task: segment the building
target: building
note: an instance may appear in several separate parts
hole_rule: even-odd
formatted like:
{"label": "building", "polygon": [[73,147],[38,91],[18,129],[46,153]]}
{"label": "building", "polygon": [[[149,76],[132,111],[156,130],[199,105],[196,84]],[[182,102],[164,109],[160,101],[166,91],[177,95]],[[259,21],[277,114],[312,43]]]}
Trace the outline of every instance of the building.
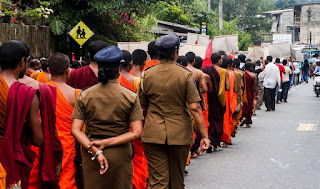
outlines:
{"label": "building", "polygon": [[264,34],[263,35],[263,42],[267,42],[272,43],[275,38],[275,36],[281,36],[277,34],[283,34],[282,36],[289,36],[289,38],[290,42],[294,41],[294,35],[293,31],[294,21],[294,10],[292,9],[286,9],[284,10],[280,10],[265,12],[262,14],[266,15],[271,23],[271,28],[270,33]]}
{"label": "building", "polygon": [[187,39],[188,33],[200,33],[200,29],[198,28],[194,28],[187,26],[169,22],[165,21],[157,20],[157,24],[152,28],[152,32],[156,34],[157,35],[165,35],[173,33],[177,34],[179,36],[184,39]]}
{"label": "building", "polygon": [[294,33],[295,39],[294,41],[311,45],[319,44],[320,42],[320,3],[313,3],[311,4],[299,4],[293,5],[294,11]]}

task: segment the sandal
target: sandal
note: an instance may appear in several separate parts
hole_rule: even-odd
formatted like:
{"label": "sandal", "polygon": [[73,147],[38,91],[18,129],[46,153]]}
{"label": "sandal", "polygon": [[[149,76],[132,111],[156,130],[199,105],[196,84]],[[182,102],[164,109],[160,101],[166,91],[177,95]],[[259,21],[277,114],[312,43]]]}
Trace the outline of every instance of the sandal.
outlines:
{"label": "sandal", "polygon": [[218,152],[223,151],[223,148],[219,147],[218,149],[212,151],[214,152]]}
{"label": "sandal", "polygon": [[245,118],[243,118],[240,123],[240,127],[244,127],[242,126],[246,123],[247,119]]}

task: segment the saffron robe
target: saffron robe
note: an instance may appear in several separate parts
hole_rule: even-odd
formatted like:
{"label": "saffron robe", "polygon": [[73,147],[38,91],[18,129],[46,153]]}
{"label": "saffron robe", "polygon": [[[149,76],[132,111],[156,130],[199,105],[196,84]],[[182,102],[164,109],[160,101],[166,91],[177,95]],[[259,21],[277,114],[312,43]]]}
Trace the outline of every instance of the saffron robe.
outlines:
{"label": "saffron robe", "polygon": [[143,71],[147,68],[152,67],[159,64],[160,62],[161,61],[153,60],[148,60],[148,62],[147,60],[143,69]]}
{"label": "saffron robe", "polygon": [[235,111],[236,111],[237,105],[237,101],[236,94],[234,91],[235,77],[234,73],[230,72],[229,73],[230,89],[229,91],[225,91],[226,95],[226,110],[224,116],[223,128],[223,132],[221,140],[223,142],[225,142],[229,144],[231,141],[231,136],[233,124],[232,120],[232,116]]}
{"label": "saffron robe", "polygon": [[30,69],[27,69],[25,73],[25,75],[28,75],[26,76],[30,77],[32,73]]}
{"label": "saffron robe", "polygon": [[221,137],[223,132],[223,117],[225,109],[225,107],[221,105],[218,93],[219,93],[220,77],[218,71],[212,66],[207,66],[202,68],[203,72],[210,76],[211,81],[212,85],[212,91],[207,93],[208,115],[208,119],[209,123],[208,132],[209,138],[211,142],[215,147],[220,146]]}
{"label": "saffron robe", "polygon": [[225,103],[226,99],[225,92],[226,78],[227,70],[223,68],[219,68],[218,72],[220,77],[219,90],[218,97],[219,95],[219,100],[220,104],[224,107],[226,102]]}
{"label": "saffron robe", "polygon": [[[133,189],[145,189],[146,187],[146,181],[148,177],[148,167],[147,160],[144,153],[143,145],[140,138],[137,140],[132,142],[132,144],[134,148],[133,169],[133,177],[132,181]],[[139,86],[140,80],[140,78],[135,77],[134,80],[134,85],[131,84],[126,78],[121,75],[118,79],[119,82],[121,86],[126,87],[126,88],[136,92],[139,89],[135,86]]]}
{"label": "saffron robe", "polygon": [[48,83],[49,82],[44,72],[42,71],[43,72],[38,72],[33,74],[32,73],[30,77],[34,79],[39,82],[44,83]]}
{"label": "saffron robe", "polygon": [[7,122],[7,99],[9,91],[9,87],[4,79],[0,76],[0,145],[5,133]]}
{"label": "saffron robe", "polygon": [[92,69],[88,66],[84,66],[84,67],[77,69],[73,70],[70,74],[70,76],[67,82],[67,84],[76,89],[85,89],[90,87],[98,83],[99,82],[98,79]]}
{"label": "saffron robe", "polygon": [[42,146],[38,148],[34,147],[32,148],[36,153],[36,157],[30,174],[29,185],[29,189],[40,189],[49,186],[57,189],[58,183],[57,177],[58,179],[57,170],[60,163],[61,165],[62,155],[62,147],[57,135],[55,126],[56,122],[55,114],[56,104],[56,88],[47,84],[39,83],[40,101],[40,113],[42,129],[43,136],[44,140]]}
{"label": "saffron robe", "polygon": [[[1,142],[5,133],[7,122],[7,99],[9,91],[9,87],[3,78],[0,75],[0,144],[1,146]],[[0,162],[0,188],[6,188],[6,172]]]}
{"label": "saffron robe", "polygon": [[14,82],[10,88],[7,99],[7,107],[8,113],[6,131],[0,146],[1,155],[0,158],[0,162],[5,170],[6,172],[6,187],[9,187],[15,184],[20,183],[22,189],[28,189],[28,183],[29,175],[35,155],[35,154],[30,148],[30,144],[31,142],[27,136],[24,134],[27,133],[27,125],[25,128],[25,121],[27,117],[32,100],[37,90],[23,84],[19,82]]}
{"label": "saffron robe", "polygon": [[241,80],[243,79],[243,75],[242,73],[235,70],[234,73],[236,80],[236,82],[234,86],[237,90],[238,91],[236,95],[237,97],[237,107],[238,107],[240,111],[233,114],[232,123],[233,121],[232,134],[234,137],[237,132],[237,127],[240,123],[240,120],[242,116],[241,109],[241,97],[242,99],[241,92]]}
{"label": "saffron robe", "polygon": [[246,87],[247,95],[247,104],[243,106],[243,112],[242,116],[246,118],[247,120],[246,124],[252,124],[253,107],[254,95],[254,79],[249,73],[245,72]]}
{"label": "saffron robe", "polygon": [[[54,81],[49,81],[49,85],[56,87],[57,91],[56,105],[56,109],[55,113],[56,117],[56,128],[58,133],[59,139],[62,145],[63,150],[62,163],[62,170],[60,175],[59,186],[62,189],[76,189],[77,187],[75,182],[76,168],[74,161],[76,154],[75,143],[75,139],[71,133],[71,128],[73,119],[71,117],[73,110],[73,106],[71,106],[65,98],[60,90]],[[77,89],[75,91],[75,98],[77,98],[81,90]]]}

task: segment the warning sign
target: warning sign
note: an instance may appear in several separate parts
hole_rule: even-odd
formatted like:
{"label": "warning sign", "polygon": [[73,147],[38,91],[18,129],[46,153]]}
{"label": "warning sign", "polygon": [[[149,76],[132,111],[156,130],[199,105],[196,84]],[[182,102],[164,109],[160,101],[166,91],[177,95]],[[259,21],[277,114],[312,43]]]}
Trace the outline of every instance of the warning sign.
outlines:
{"label": "warning sign", "polygon": [[81,46],[91,37],[95,34],[81,21],[69,32],[69,35]]}

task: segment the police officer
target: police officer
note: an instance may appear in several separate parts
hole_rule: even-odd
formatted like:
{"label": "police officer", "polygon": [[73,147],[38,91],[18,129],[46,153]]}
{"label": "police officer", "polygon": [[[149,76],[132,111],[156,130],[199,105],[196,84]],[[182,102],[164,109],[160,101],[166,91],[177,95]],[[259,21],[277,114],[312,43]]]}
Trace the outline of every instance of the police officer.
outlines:
{"label": "police officer", "polygon": [[[143,117],[139,99],[135,93],[119,85],[117,79],[120,73],[119,69],[122,56],[122,51],[116,46],[101,49],[94,57],[99,67],[98,74],[99,83],[81,93],[78,99],[72,115],[73,120],[72,133],[76,139],[83,147],[83,166],[84,188],[102,188],[125,189],[132,189],[132,176],[133,170],[132,165],[133,151],[130,142],[136,140],[141,137],[143,122],[142,124]],[[86,134],[81,130],[86,120],[86,126],[87,132]],[[88,154],[88,149],[92,153]],[[132,128],[130,131],[130,123]]]}
{"label": "police officer", "polygon": [[179,37],[174,34],[170,34],[159,39],[156,44],[160,52],[160,64],[145,70],[142,76],[139,94],[140,101],[145,115],[145,123],[142,136],[142,141],[144,145],[145,153],[148,162],[149,178],[152,189],[165,188],[177,189],[184,188],[184,174],[186,162],[190,147],[193,142],[193,128],[191,114],[202,135],[201,146],[202,150],[206,150],[209,146],[208,135],[205,126],[200,103],[201,99],[194,83],[192,72],[176,64],[178,58],[179,44]]}

